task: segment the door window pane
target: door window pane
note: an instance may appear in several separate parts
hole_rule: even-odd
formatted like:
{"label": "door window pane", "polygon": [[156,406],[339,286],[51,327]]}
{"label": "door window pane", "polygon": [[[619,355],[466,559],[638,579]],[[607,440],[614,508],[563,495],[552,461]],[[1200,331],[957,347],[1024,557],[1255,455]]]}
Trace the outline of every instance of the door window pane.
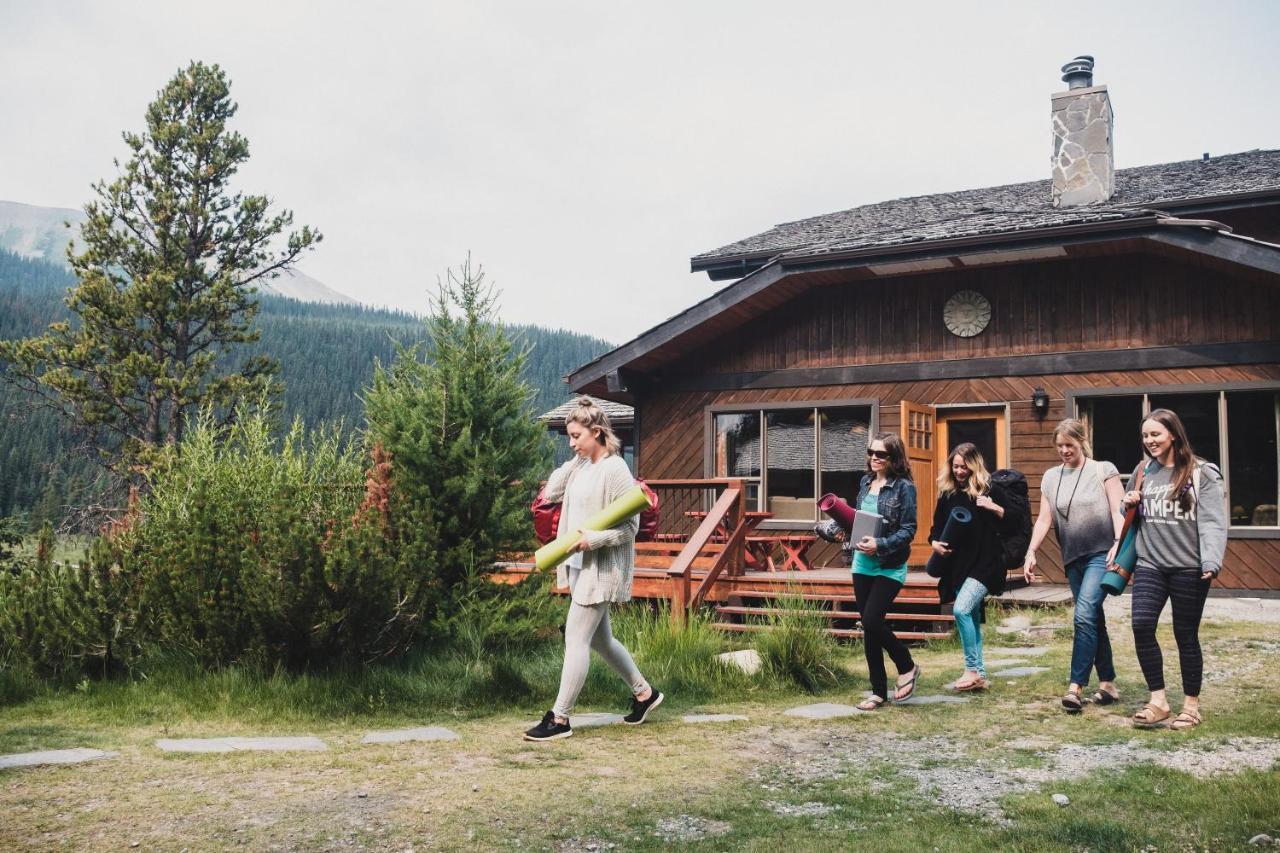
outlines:
{"label": "door window pane", "polygon": [[1150,409],[1165,408],[1175,412],[1184,425],[1193,451],[1198,457],[1220,464],[1218,393],[1202,394],[1179,394],[1149,395]]}
{"label": "door window pane", "polygon": [[1141,432],[1142,396],[1094,397],[1082,406],[1082,412],[1089,422],[1094,459],[1113,463],[1123,478],[1127,479],[1143,457],[1140,436]]}
{"label": "door window pane", "polygon": [[964,443],[972,443],[977,447],[983,458],[984,464],[988,471],[994,471],[998,466],[996,446],[996,428],[997,422],[995,418],[947,420],[948,446],[947,464],[957,446]]}
{"label": "door window pane", "polygon": [[810,520],[816,518],[816,497],[814,493],[815,455],[816,447],[814,421],[816,410],[805,408],[766,412],[767,470],[766,492],[767,508],[778,519]]}
{"label": "door window pane", "polygon": [[866,450],[869,438],[870,422],[870,407],[826,408],[819,410],[821,429],[821,494],[833,493],[847,501],[853,501],[856,497],[856,488],[862,475],[866,470]]}
{"label": "door window pane", "polygon": [[1277,425],[1277,395],[1272,392],[1231,392],[1226,395],[1227,405],[1229,476],[1229,495],[1231,524],[1235,526],[1277,526],[1277,504],[1280,500],[1278,484]]}

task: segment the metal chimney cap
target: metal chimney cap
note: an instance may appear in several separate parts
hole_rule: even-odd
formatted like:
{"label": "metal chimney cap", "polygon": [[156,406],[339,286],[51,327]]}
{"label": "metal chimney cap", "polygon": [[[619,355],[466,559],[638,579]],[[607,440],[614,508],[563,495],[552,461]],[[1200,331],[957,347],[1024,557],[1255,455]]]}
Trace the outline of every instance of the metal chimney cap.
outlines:
{"label": "metal chimney cap", "polygon": [[1093,86],[1093,76],[1094,56],[1081,55],[1062,66],[1062,81],[1069,84],[1069,89],[1086,88]]}

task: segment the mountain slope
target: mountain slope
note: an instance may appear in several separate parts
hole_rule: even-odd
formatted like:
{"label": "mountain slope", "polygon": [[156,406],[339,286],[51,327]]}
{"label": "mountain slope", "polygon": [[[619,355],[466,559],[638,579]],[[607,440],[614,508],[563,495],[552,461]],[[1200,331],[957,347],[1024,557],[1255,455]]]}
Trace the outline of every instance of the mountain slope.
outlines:
{"label": "mountain slope", "polygon": [[[43,260],[64,265],[66,246],[78,237],[80,224],[85,220],[84,212],[74,209],[42,207],[15,202],[0,200],[0,248],[29,260]],[[337,291],[304,273],[294,271],[285,273],[263,286],[262,290],[305,302],[358,305],[358,300]]]}
{"label": "mountain slope", "polygon": [[[342,422],[349,433],[362,427],[363,409],[358,394],[370,383],[376,361],[389,365],[397,343],[408,345],[424,338],[423,320],[410,314],[358,306],[309,304],[273,295],[262,295],[256,326],[263,333],[259,342],[236,349],[233,360],[260,353],[278,359],[284,391],[280,401],[283,424],[299,416],[310,425]],[[0,382],[0,516],[29,511],[37,522],[46,517],[60,519],[62,506],[84,504],[97,470],[85,454],[72,452],[74,438],[52,413],[36,407]],[[66,319],[65,292],[75,281],[66,268],[0,251],[0,340],[38,335],[53,321]],[[612,347],[608,342],[578,334],[529,326],[511,326],[507,329],[519,345],[530,350],[524,376],[533,394],[532,409],[539,414],[563,402],[569,395],[561,377]]]}

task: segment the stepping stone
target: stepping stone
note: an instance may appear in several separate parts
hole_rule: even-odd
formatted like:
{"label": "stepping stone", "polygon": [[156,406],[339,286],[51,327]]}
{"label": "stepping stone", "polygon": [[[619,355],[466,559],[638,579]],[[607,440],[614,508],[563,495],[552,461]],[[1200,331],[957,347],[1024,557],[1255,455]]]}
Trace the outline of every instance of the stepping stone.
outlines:
{"label": "stepping stone", "polygon": [[985,654],[994,657],[1037,657],[1045,655],[1050,651],[1050,647],[1007,647],[1005,648],[989,648],[985,649]]}
{"label": "stepping stone", "polygon": [[954,695],[915,695],[906,700],[894,703],[898,705],[917,705],[940,704],[963,704],[969,701],[971,697]]}
{"label": "stepping stone", "polygon": [[160,739],[155,742],[156,747],[167,752],[216,753],[224,753],[236,751],[327,751],[327,745],[317,737],[225,737],[205,739]]}
{"label": "stepping stone", "polygon": [[88,748],[72,748],[68,749],[41,751],[15,754],[0,755],[0,769],[46,765],[71,764],[106,758],[115,757],[118,753]]}
{"label": "stepping stone", "polygon": [[992,667],[1004,667],[1027,663],[1027,659],[1023,658],[1003,658],[985,661],[986,665]]}
{"label": "stepping stone", "polygon": [[1013,678],[1037,674],[1043,672],[1048,671],[1049,667],[1030,666],[1028,667],[1017,667],[1000,671],[994,673],[993,677],[998,678]]}
{"label": "stepping stone", "polygon": [[744,715],[734,714],[689,714],[682,717],[683,722],[689,724],[716,723],[723,722],[748,721],[748,717]]}
{"label": "stepping stone", "polygon": [[444,727],[419,727],[394,730],[368,732],[361,741],[365,744],[374,744],[397,743],[416,741],[447,741],[458,740],[459,736],[454,732]]}
{"label": "stepping stone", "polygon": [[823,720],[851,716],[870,712],[862,711],[851,705],[832,703],[817,703],[812,705],[801,706],[785,710],[784,715],[806,719]]}
{"label": "stepping stone", "polygon": [[593,713],[575,714],[571,716],[570,721],[573,728],[590,728],[606,726],[621,723],[623,718],[621,714],[598,712]]}
{"label": "stepping stone", "polygon": [[753,649],[746,649],[719,654],[718,659],[728,665],[735,666],[747,675],[754,675],[762,668],[762,661],[757,650]]}

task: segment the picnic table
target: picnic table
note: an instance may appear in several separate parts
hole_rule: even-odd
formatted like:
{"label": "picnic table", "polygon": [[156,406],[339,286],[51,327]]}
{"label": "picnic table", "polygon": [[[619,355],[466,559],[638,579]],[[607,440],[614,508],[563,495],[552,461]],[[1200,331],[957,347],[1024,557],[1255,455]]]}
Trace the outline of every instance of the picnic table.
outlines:
{"label": "picnic table", "polygon": [[[815,535],[805,533],[780,532],[776,533],[749,535],[746,539],[747,564],[765,568],[769,571],[808,571],[811,567],[807,557],[807,552],[818,539]],[[780,552],[779,559],[774,558]]]}

